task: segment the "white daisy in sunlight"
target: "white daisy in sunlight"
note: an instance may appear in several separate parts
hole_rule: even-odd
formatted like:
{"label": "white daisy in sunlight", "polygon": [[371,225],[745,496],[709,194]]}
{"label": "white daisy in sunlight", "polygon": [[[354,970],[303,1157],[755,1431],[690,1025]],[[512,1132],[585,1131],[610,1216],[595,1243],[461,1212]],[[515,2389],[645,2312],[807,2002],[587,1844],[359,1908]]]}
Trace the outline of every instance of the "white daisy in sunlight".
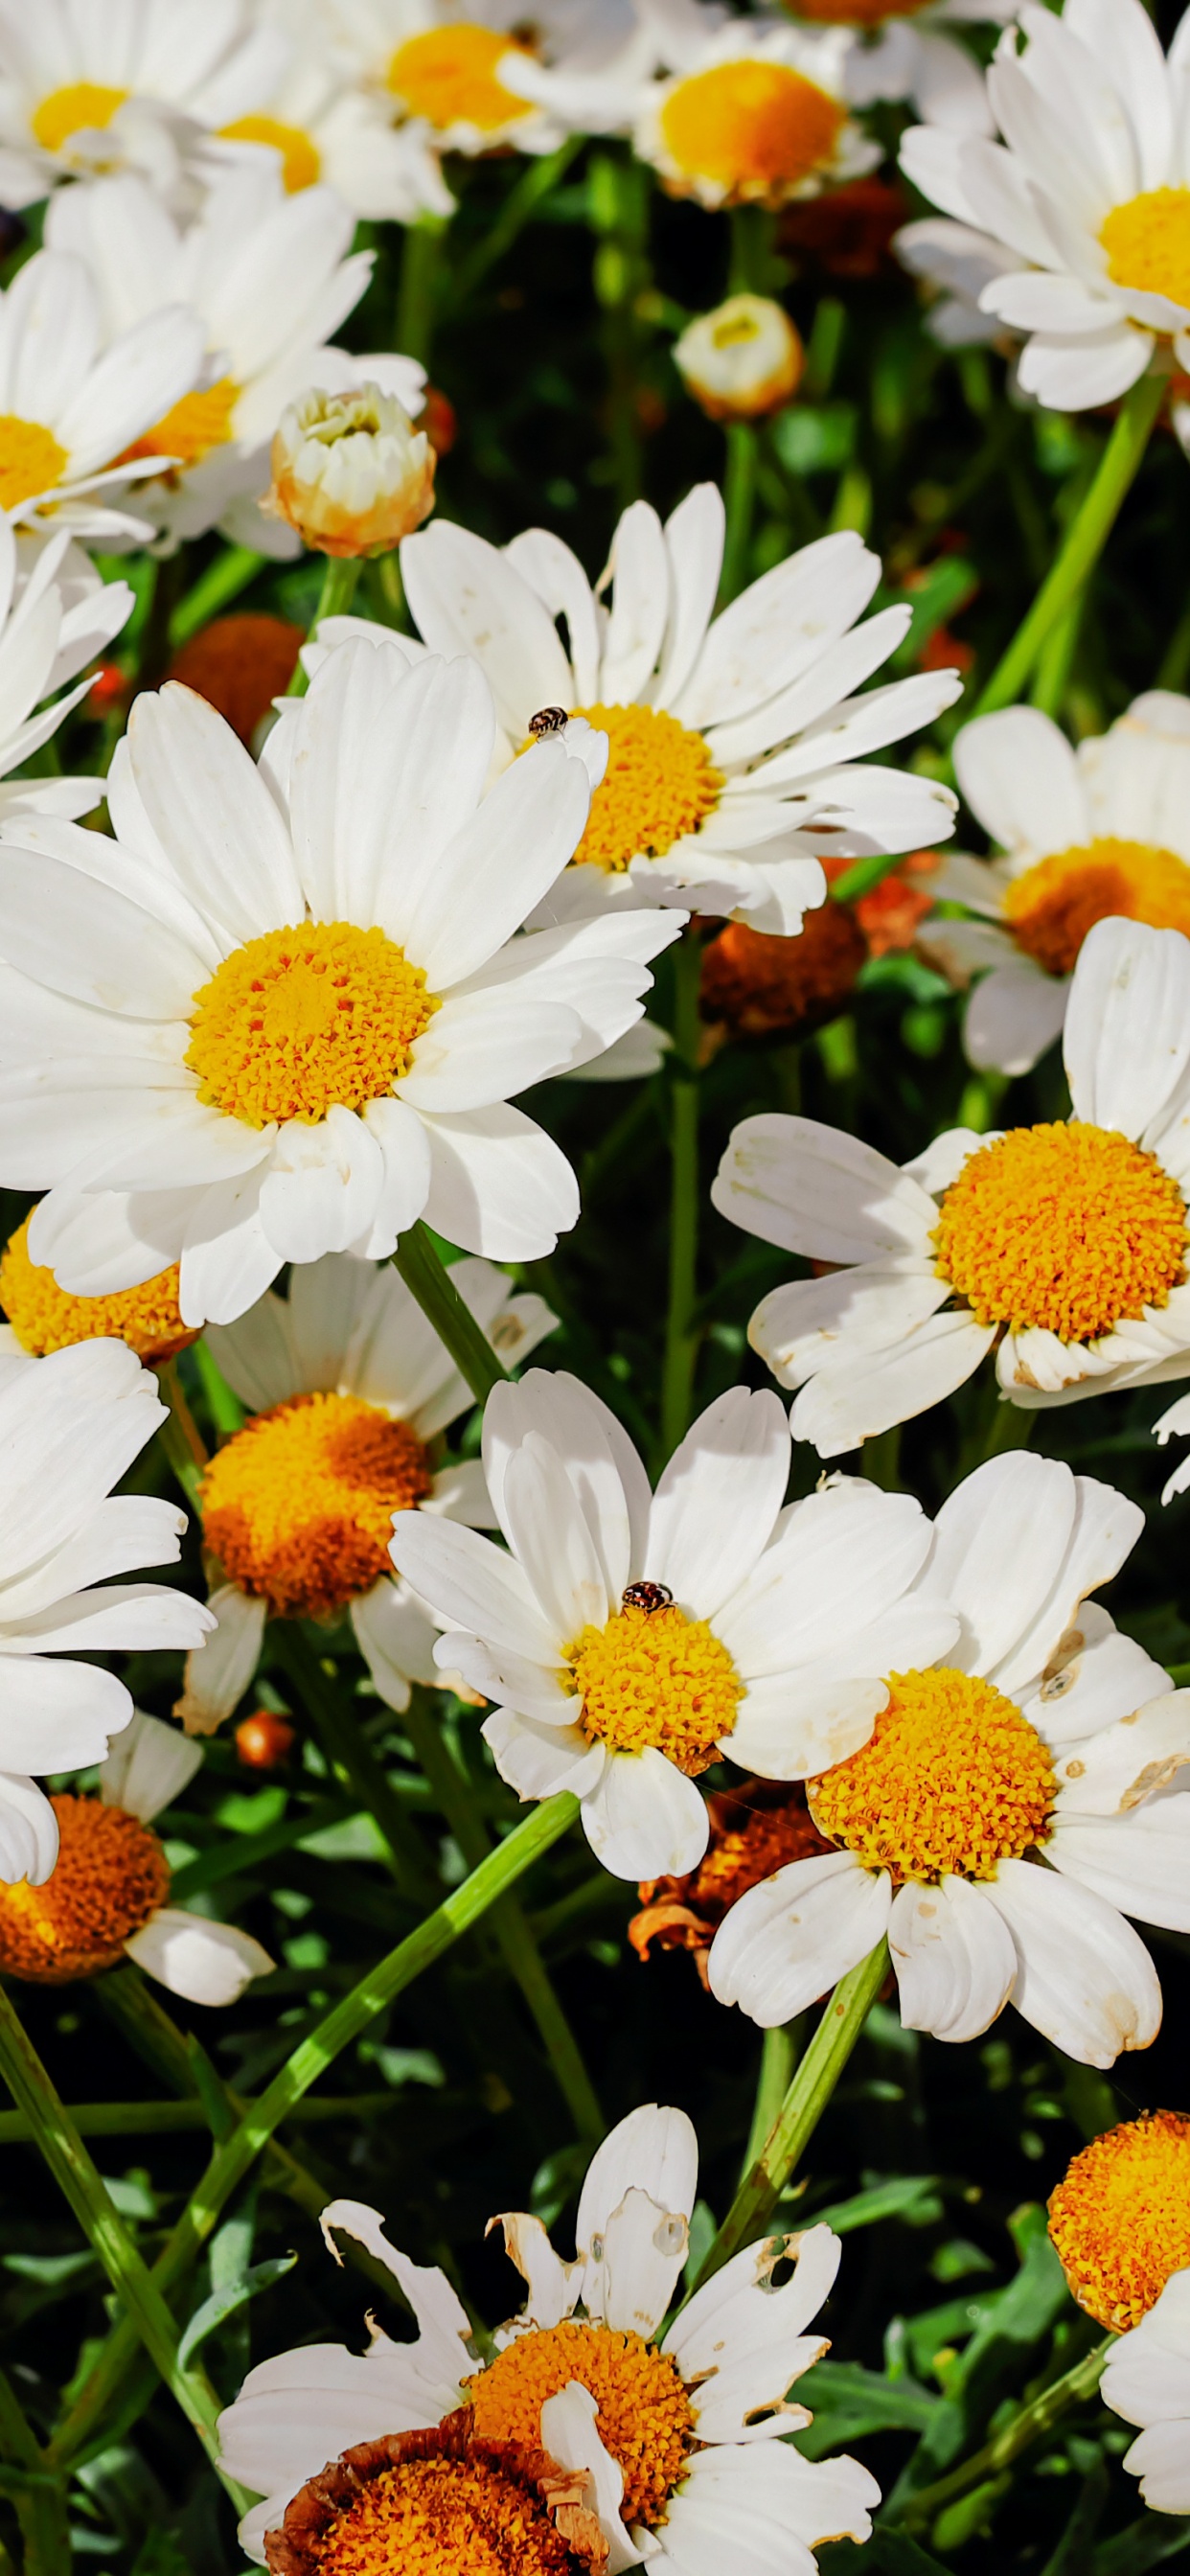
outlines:
{"label": "white daisy in sunlight", "polygon": [[183,1592],[162,1585],[107,1581],[142,1565],[176,1563],[187,1515],[161,1499],[111,1493],[166,1416],[154,1379],[129,1350],[111,1341],[93,1341],[37,1361],[8,1349],[0,1357],[0,1880],[44,1882],[54,1867],[59,1836],[53,1808],[30,1774],[70,1772],[104,1759],[110,1738],[128,1726],[134,1712],[128,1691],[113,1673],[73,1655],[197,1646],[214,1623],[208,1610]]}
{"label": "white daisy in sunlight", "polygon": [[102,799],[106,785],[102,777],[64,776],[13,778],[8,776],[53,737],[69,714],[86,698],[93,677],[76,676],[125,625],[135,602],[126,582],[103,583],[64,529],[42,545],[30,539],[19,542],[7,517],[0,513],[0,833],[28,811],[52,812],[73,819],[92,810]]}
{"label": "white daisy in sunlight", "polygon": [[252,112],[236,117],[205,138],[201,158],[207,170],[228,161],[269,155],[292,193],[321,182],[337,190],[360,219],[414,222],[423,214],[450,215],[454,202],[442,176],[439,161],[421,126],[392,124],[391,103],[337,58],[328,13],[320,0],[272,0],[266,20],[288,40],[288,56],[273,87],[259,98]]}
{"label": "white daisy in sunlight", "polygon": [[1141,2498],[1152,2511],[1190,2514],[1190,2118],[1176,2111],[1143,2112],[1093,2139],[1075,2156],[1048,2201],[1048,2228],[1073,2296],[1083,2310],[1120,2337],[1108,2352],[1099,2392],[1105,2403],[1142,2432],[1124,2456],[1123,2467],[1141,2480]]}
{"label": "white daisy in sunlight", "polygon": [[491,1503],[511,1556],[477,1534],[420,1513],[396,1516],[392,1558],[446,1627],[436,1659],[497,1705],[482,1729],[501,1773],[526,1800],[573,1791],[591,1848],[614,1875],[637,1880],[690,1870],[705,1852],[710,1822],[697,1777],[723,1755],[768,1778],[804,1777],[865,1743],[887,1694],[877,1675],[893,1655],[944,1651],[956,1632],[952,1613],[920,1577],[930,1548],[928,1524],[911,1496],[889,1496],[860,1481],[838,1481],[784,1510],[791,1442],[779,1399],[735,1388],[708,1408],[666,1466],[655,1495],[627,1434],[594,1394],[573,1376],[532,1371],[517,1387],[496,1387],[484,1409],[483,1460]]}
{"label": "white daisy in sunlight", "polygon": [[830,1458],[951,1395],[992,1351],[1003,1395],[1028,1408],[1190,1375],[1187,1186],[1190,1181],[1190,943],[1181,934],[1114,919],[1097,922],[1084,941],[1068,999],[1063,1052],[1073,1107],[1071,1119],[987,1136],[951,1130],[903,1169],[842,1129],[771,1113],[748,1118],[734,1131],[710,1194],[719,1212],[747,1231],[828,1268],[828,1275],[794,1282],[771,1291],[752,1316],[748,1338],[783,1384],[801,1389],[791,1413],[792,1431]]}
{"label": "white daisy in sunlight", "polygon": [[133,10],[110,1],[0,0],[0,203],[18,208],[40,200],[61,181],[126,166],[141,169],[160,191],[177,187],[193,137],[205,126],[222,124],[253,110],[278,78],[286,51],[281,36],[260,24],[251,0],[140,0]]}
{"label": "white daisy in sunlight", "polygon": [[961,983],[979,976],[965,1014],[964,1044],[971,1063],[1017,1076],[1030,1070],[1063,1027],[1073,971],[1087,933],[1098,920],[1115,915],[1190,934],[1190,698],[1159,689],[1145,694],[1102,736],[1085,737],[1075,750],[1051,718],[1031,707],[1016,707],[973,720],[956,738],[953,757],[962,798],[1003,854],[988,862],[948,852],[931,881],[937,897],[964,905],[975,920],[927,920],[917,934],[922,947]]}
{"label": "white daisy in sunlight", "polygon": [[149,468],[113,462],[194,386],[202,365],[203,335],[198,317],[175,300],[103,343],[98,291],[86,265],[66,252],[45,249],[29,259],[0,297],[0,507],[15,526],[33,524],[96,541],[140,542],[153,532],[141,517],[107,506],[115,488],[140,480]]}
{"label": "white daisy in sunlight", "polygon": [[1144,1528],[1141,1508],[1060,1462],[1020,1453],[991,1459],[956,1489],[937,1517],[930,1575],[962,1624],[948,1663],[889,1673],[887,1701],[865,1746],[807,1784],[811,1817],[835,1850],[788,1866],[748,1891],[726,1915],[708,1955],[710,1991],[767,2027],[787,2023],[888,1937],[904,2025],[959,2043],[983,2032],[1011,1999],[1030,2024],[1076,2061],[1106,2068],[1123,2051],[1148,2047],[1161,2024],[1161,1991],[1149,1953],[1124,1916],[1182,1931],[1190,1929],[1190,1793],[1176,1779],[1190,1759],[1190,1692],[1170,1692],[1168,1676],[1087,1597],[1119,1568]]}
{"label": "white daisy in sunlight", "polygon": [[654,166],[667,192],[715,208],[753,203],[774,209],[875,168],[882,154],[848,115],[846,75],[854,40],[848,27],[807,28],[786,16],[728,20],[694,0],[650,0],[642,12],[667,74],[641,90],[633,141],[638,157]]}
{"label": "white daisy in sunlight", "polygon": [[848,27],[857,39],[846,61],[846,92],[851,105],[862,108],[883,100],[910,101],[924,121],[964,133],[991,133],[992,124],[983,69],[954,31],[977,26],[1003,25],[1017,16],[1020,0],[783,0],[791,15],[816,27],[826,24]]}
{"label": "white daisy in sunlight", "polygon": [[1007,32],[987,77],[988,102],[1003,142],[931,123],[910,130],[901,144],[901,164],[912,183],[962,231],[955,251],[994,260],[1002,273],[989,276],[978,297],[982,311],[1028,336],[1018,364],[1021,387],[1047,406],[1070,411],[1110,403],[1125,393],[1153,363],[1190,365],[1190,157],[1186,108],[1190,18],[1184,17],[1167,59],[1143,0],[1067,0],[1060,17],[1037,5],[1022,9],[1023,43]]}
{"label": "white daisy in sunlight", "polygon": [[[524,743],[533,715],[553,706],[582,715],[609,736],[609,762],[571,873],[549,898],[559,919],[621,897],[746,918],[754,928],[791,935],[826,892],[821,856],[853,857],[932,845],[952,832],[956,800],[934,781],[874,765],[862,757],[931,722],[962,690],[956,670],[922,674],[855,695],[903,639],[910,611],[897,605],[856,626],[880,578],[880,560],[849,530],[812,542],[762,577],[716,618],[713,613],[722,559],[725,510],[716,486],[694,488],[664,526],[649,503],[635,502],[619,521],[607,570],[595,590],[565,542],[546,530],[528,530],[503,550],[444,520],[404,542],[400,557],[410,608],[432,650],[473,653],[488,674],[509,756]],[[566,620],[568,651],[559,640],[556,618]]]}
{"label": "white daisy in sunlight", "polygon": [[[330,1618],[346,1610],[379,1695],[398,1712],[408,1706],[411,1682],[438,1683],[433,1651],[437,1630],[392,1570],[388,1549],[394,1511],[413,1506],[486,1527],[494,1520],[479,1462],[436,1467],[431,1444],[474,1400],[435,1332],[393,1268],[333,1255],[294,1272],[287,1300],[270,1292],[233,1326],[208,1330],[210,1351],[251,1418],[213,1456],[203,1480],[204,1540],[223,1577],[211,1598],[219,1628],[202,1654],[189,1658],[180,1714],[190,1732],[209,1733],[233,1711],[256,1671],[267,1616]],[[508,1367],[516,1365],[558,1321],[537,1295],[512,1295],[505,1274],[473,1258],[452,1265],[451,1280]]]}
{"label": "white daisy in sunlight", "polygon": [[810,2328],[838,2273],[842,2244],[827,2225],[766,2239],[734,2256],[658,2334],[685,2265],[699,2167],[695,2130],[682,2111],[645,2104],[619,2123],[593,2156],[578,2203],[575,2258],[560,2259],[536,2216],[501,2213],[506,2250],[527,2285],[525,2304],[481,2354],[458,2296],[441,2270],[417,2266],[388,2242],[379,2214],[357,2201],[336,2200],[322,2213],[323,2234],[348,2233],[391,2272],[416,2321],[416,2338],[397,2344],[373,2322],[366,2356],[329,2344],[301,2347],[255,2366],[218,2424],[224,2469],[265,2498],[240,2525],[247,2555],[272,2569],[315,2567],[320,2535],[337,2532],[362,2563],[397,2565],[403,2544],[425,2576],[450,2576],[472,2562],[485,2500],[487,2532],[515,2534],[516,2566],[526,2576],[621,2570],[643,2563],[684,2576],[717,2560],[737,2576],[795,2576],[826,2537],[867,2538],[880,2491],[866,2469],[846,2456],[810,2462],[785,2438],[813,2420],[787,2391],[830,2345]]}
{"label": "white daisy in sunlight", "polygon": [[139,698],[107,785],[114,841],[52,817],[32,817],[0,850],[0,1168],[9,1187],[48,1190],[30,1225],[29,1253],[75,1295],[106,1295],[180,1264],[179,1308],[186,1324],[235,1321],[269,1287],[281,1266],[348,1249],[381,1259],[420,1215],[457,1247],[506,1259],[540,1258],[578,1217],[577,1182],[558,1146],[508,1102],[518,1090],[598,1053],[641,1016],[648,960],[680,929],[671,917],[639,912],[516,938],[580,839],[604,746],[583,726],[538,744],[485,794],[496,726],[480,669],[353,643],[332,654],[266,749],[264,775],[214,709],[177,683]]}
{"label": "white daisy in sunlight", "polygon": [[[325,0],[334,51],[368,92],[385,101],[390,116],[430,149],[472,155],[510,149],[533,155],[554,150],[570,128],[601,124],[624,76],[631,81],[647,59],[636,14],[626,0],[544,0],[529,19],[512,0],[387,0]],[[532,94],[539,71],[549,105]],[[528,76],[523,90],[516,80],[522,68]],[[561,104],[552,96],[552,81],[558,82]]]}
{"label": "white daisy in sunlight", "polygon": [[0,1970],[19,1981],[55,1985],[100,1974],[127,1956],[172,1992],[196,2003],[223,2007],[237,2000],[250,1981],[271,1971],[274,1964],[257,1940],[232,1926],[169,1904],[171,1873],[164,1847],[152,1828],[155,1818],[179,1796],[202,1761],[202,1751],[171,1727],[137,1711],[100,1771],[100,1797],[57,1794],[51,1802],[60,1840],[51,1876],[39,1883],[0,1884]]}

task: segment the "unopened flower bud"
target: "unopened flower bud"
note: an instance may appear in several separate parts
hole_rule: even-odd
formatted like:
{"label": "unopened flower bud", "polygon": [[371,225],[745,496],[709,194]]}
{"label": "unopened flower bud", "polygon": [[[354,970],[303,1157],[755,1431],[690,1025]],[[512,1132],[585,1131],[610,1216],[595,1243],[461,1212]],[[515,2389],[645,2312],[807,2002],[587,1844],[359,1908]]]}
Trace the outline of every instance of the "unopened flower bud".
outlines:
{"label": "unopened flower bud", "polygon": [[370,381],[355,390],[329,395],[313,389],[285,410],[272,445],[272,486],[262,506],[297,529],[307,547],[337,557],[369,556],[389,551],[426,518],[432,508],[435,455],[425,430],[415,430],[401,403]]}
{"label": "unopened flower bud", "polygon": [[773,299],[741,292],[690,324],[675,344],[673,357],[688,390],[708,416],[716,420],[752,419],[766,415],[786,405],[797,389],[804,363],[803,345],[786,312]]}

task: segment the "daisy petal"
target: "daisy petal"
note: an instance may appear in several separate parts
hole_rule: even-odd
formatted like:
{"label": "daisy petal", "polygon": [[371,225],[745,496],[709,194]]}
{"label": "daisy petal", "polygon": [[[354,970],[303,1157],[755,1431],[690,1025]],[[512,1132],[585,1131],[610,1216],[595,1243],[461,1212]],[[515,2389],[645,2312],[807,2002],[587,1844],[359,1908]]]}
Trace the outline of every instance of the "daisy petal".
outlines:
{"label": "daisy petal", "polygon": [[984,1883],[984,1893],[1005,1919],[1016,1946],[1018,1966],[1013,2001],[1026,2020],[1076,2061],[1107,2069],[1122,2051],[1149,2047],[1161,2024],[1160,1985],[1146,1946],[1113,1906],[1074,1881],[1020,1860],[1000,1861],[996,1878]]}
{"label": "daisy petal", "polygon": [[872,1951],[887,1930],[892,1897],[887,1875],[872,1875],[849,1852],[834,1852],[803,1862],[795,1862],[751,1889],[729,1910],[715,1937],[708,1959],[709,1989],[722,2004],[736,2003],[763,2028],[776,2027],[819,1998]]}
{"label": "daisy petal", "polygon": [[907,1883],[893,1900],[889,1929],[890,1950],[898,1981],[903,2026],[930,2031],[937,2039],[959,2042],[979,2036],[994,2021],[1012,1994],[1017,1974],[1017,1954],[1009,1927],[979,1889],[953,1875],[930,1887]]}

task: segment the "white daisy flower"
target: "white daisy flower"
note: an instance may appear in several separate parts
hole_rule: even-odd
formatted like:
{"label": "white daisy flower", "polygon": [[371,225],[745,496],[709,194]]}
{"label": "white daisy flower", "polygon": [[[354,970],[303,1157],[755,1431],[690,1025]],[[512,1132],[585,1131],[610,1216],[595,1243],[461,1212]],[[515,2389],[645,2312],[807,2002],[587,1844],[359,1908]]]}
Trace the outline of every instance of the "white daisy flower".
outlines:
{"label": "white daisy flower", "polygon": [[346,69],[433,155],[452,150],[472,156],[506,148],[533,155],[554,150],[572,128],[596,130],[618,113],[623,118],[635,84],[651,58],[630,0],[544,0],[529,23],[514,0],[404,0],[323,0],[335,53]]}
{"label": "white daisy flower", "polygon": [[113,0],[0,0],[0,203],[17,208],[38,201],[62,181],[126,166],[141,169],[159,191],[176,187],[196,131],[240,117],[256,107],[278,78],[285,51],[279,35],[257,23],[251,0],[139,0],[132,9]]}
{"label": "white daisy flower", "polygon": [[902,1169],[850,1134],[806,1119],[761,1114],[735,1129],[710,1194],[718,1210],[744,1229],[827,1268],[829,1274],[776,1288],[753,1313],[748,1337],[783,1385],[802,1388],[791,1411],[792,1431],[832,1457],[936,1404],[962,1384],[993,1349],[1002,1393],[1028,1408],[1190,1375],[1190,1285],[1186,1280],[1187,1184],[1190,1180],[1190,943],[1180,935],[1118,920],[1098,922],[1084,941],[1068,1000],[1063,1053],[1073,1105],[1071,1120],[985,1136],[951,1130]]}
{"label": "white daisy flower", "polygon": [[1190,19],[1184,18],[1167,60],[1143,0],[1068,0],[1060,18],[1031,2],[1019,12],[1024,44],[1007,32],[987,77],[988,102],[1004,142],[931,124],[913,129],[902,140],[901,163],[912,182],[968,235],[980,235],[990,257],[1013,255],[1011,265],[981,288],[981,309],[1028,336],[1018,364],[1021,387],[1048,407],[1079,411],[1123,396],[1152,363],[1190,365],[1190,91]]}
{"label": "white daisy flower", "polygon": [[48,742],[92,687],[92,674],[57,695],[125,625],[134,604],[133,593],[124,581],[105,585],[64,530],[44,543],[28,538],[20,544],[7,517],[0,513],[0,834],[29,812],[52,812],[73,819],[93,809],[103,798],[106,782],[100,777],[13,778],[8,775]]}
{"label": "white daisy flower", "polygon": [[35,253],[0,297],[0,508],[13,524],[62,530],[92,542],[141,543],[153,530],[142,518],[106,505],[113,487],[140,480],[151,467],[121,462],[131,446],[196,383],[203,361],[201,322],[179,301],[168,302],[103,344],[99,295],[89,270],[79,259],[58,250]]}
{"label": "white daisy flower", "polygon": [[454,201],[443,179],[438,158],[418,125],[393,126],[391,98],[379,96],[335,58],[326,11],[317,0],[275,0],[265,16],[287,39],[288,57],[274,85],[250,113],[236,118],[205,139],[201,160],[207,165],[269,153],[280,170],[287,190],[298,191],[321,181],[334,187],[361,220],[415,222],[422,214],[450,215]]}
{"label": "white daisy flower", "polygon": [[877,167],[882,153],[848,115],[847,69],[854,38],[846,26],[811,30],[785,18],[731,19],[696,0],[649,0],[644,14],[668,73],[641,92],[634,133],[636,155],[655,167],[668,194],[693,197],[707,208],[753,203],[776,208]]}
{"label": "white daisy flower", "polygon": [[0,1354],[0,1784],[0,1878],[43,1883],[54,1867],[58,1840],[54,1810],[30,1774],[72,1771],[104,1759],[110,1738],[128,1726],[133,1713],[129,1692],[113,1674],[70,1654],[197,1646],[214,1623],[208,1610],[182,1592],[156,1584],[107,1582],[139,1565],[176,1563],[187,1515],[163,1500],[111,1492],[166,1416],[152,1374],[119,1342],[95,1340],[35,1361],[11,1350]]}
{"label": "white daisy flower", "polygon": [[182,1320],[232,1322],[260,1297],[283,1265],[346,1249],[385,1259],[419,1215],[460,1248],[510,1259],[540,1258],[578,1217],[577,1183],[557,1145],[508,1102],[518,1090],[601,1051],[641,1016],[647,960],[677,932],[673,922],[646,912],[515,938],[580,838],[603,745],[584,726],[536,746],[485,794],[495,726],[487,684],[475,664],[427,659],[411,671],[399,651],[353,643],[331,655],[256,767],[234,733],[204,701],[176,684],[139,699],[107,784],[115,840],[42,816],[23,826],[23,847],[0,845],[0,1165],[13,1188],[49,1188],[30,1226],[29,1252],[75,1294],[102,1295],[179,1264]]}
{"label": "white daisy flower", "polygon": [[392,1559],[446,1627],[435,1656],[497,1705],[482,1728],[500,1771],[526,1800],[573,1791],[590,1846],[613,1874],[635,1881],[693,1869],[708,1845],[708,1811],[696,1778],[722,1755],[768,1778],[805,1777],[865,1743],[885,1694],[875,1676],[889,1658],[932,1640],[928,1661],[954,1639],[954,1616],[921,1577],[930,1531],[916,1501],[843,1480],[784,1510],[790,1439],[779,1399],[734,1388],[705,1411],[667,1465],[654,1496],[628,1435],[593,1393],[572,1376],[532,1371],[518,1386],[495,1388],[484,1411],[483,1460],[492,1506],[512,1555],[473,1532],[421,1514],[397,1514]]}
{"label": "white daisy flower", "polygon": [[860,109],[882,101],[910,101],[924,121],[963,133],[991,133],[993,128],[983,71],[968,48],[947,31],[954,28],[1007,23],[1018,14],[1019,0],[795,0],[791,14],[814,25],[847,25],[858,39],[846,61],[846,89],[849,102]]}
{"label": "white daisy flower", "polygon": [[[360,299],[372,272],[371,252],[348,255],[355,225],[350,209],[332,188],[313,187],[288,195],[276,167],[258,155],[250,165],[222,170],[207,193],[201,213],[188,225],[179,224],[142,178],[126,174],[60,192],[47,213],[47,239],[84,261],[96,287],[106,335],[150,329],[165,308],[181,304],[199,316],[206,349],[202,381],[150,424],[125,452],[152,481],[139,483],[135,500],[173,541],[195,537],[218,523],[225,534],[260,551],[300,551],[292,532],[262,518],[256,504],[269,482],[269,449],[287,405],[316,379],[329,390],[354,384],[363,362],[325,344]],[[388,391],[418,410],[425,371],[413,360],[379,360]]]}
{"label": "white daisy flower", "polygon": [[[880,578],[880,563],[854,532],[842,531],[801,548],[713,618],[723,550],[724,509],[716,486],[700,484],[663,525],[649,503],[635,502],[619,521],[607,570],[594,591],[575,555],[556,535],[534,528],[502,550],[444,520],[404,542],[400,558],[411,610],[432,650],[474,654],[490,678],[508,756],[525,741],[532,716],[553,706],[585,716],[611,740],[607,777],[596,792],[573,874],[552,891],[550,909],[558,919],[615,901],[671,903],[748,920],[754,928],[791,935],[826,892],[821,856],[857,857],[933,845],[951,833],[957,803],[945,787],[863,758],[933,720],[962,690],[957,671],[927,673],[855,695],[905,636],[909,608],[894,606],[855,626]],[[569,650],[563,650],[555,619],[565,618]]]}
{"label": "white daisy flower", "polygon": [[[468,2463],[482,2458],[496,2474],[495,2513],[519,2511],[517,2565],[529,2576],[564,2566],[618,2571],[643,2563],[679,2576],[720,2563],[735,2576],[797,2576],[824,2537],[868,2538],[880,2490],[865,2468],[845,2456],[808,2462],[786,2438],[813,2420],[786,2392],[830,2346],[811,2326],[839,2271],[841,2242],[826,2225],[768,2238],[738,2254],[684,2305],[662,2340],[657,2336],[685,2263],[699,2167],[696,2134],[683,2111],[645,2104],[619,2123],[595,2153],[579,2198],[574,2259],[558,2257],[538,2217],[501,2213],[506,2250],[527,2284],[526,2302],[481,2355],[456,2292],[439,2269],[417,2266],[388,2242],[378,2213],[354,2201],[336,2200],[322,2213],[323,2234],[349,2233],[392,2273],[417,2323],[416,2338],[396,2344],[373,2322],[366,2356],[332,2344],[299,2347],[256,2366],[218,2422],[224,2468],[264,2497],[239,2527],[247,2555],[274,2568],[307,2563],[280,2553],[335,2516],[338,2491],[394,2565],[400,2537],[417,2546],[419,2571],[447,2576],[468,2562]],[[362,2484],[323,2470],[332,2443],[344,2454],[387,2439],[396,2473],[380,2506],[346,2501]],[[543,2449],[560,2473],[527,2493],[517,2482],[516,2461]],[[418,2509],[418,2461],[439,2461],[432,2528]]]}
{"label": "white daisy flower", "polygon": [[995,315],[982,310],[980,301],[985,285],[1017,268],[1013,252],[966,227],[943,218],[923,218],[899,229],[891,243],[906,270],[921,279],[926,292],[924,321],[928,334],[943,347],[994,346],[1014,353],[1020,342]]}
{"label": "white daisy flower", "polygon": [[965,802],[1004,854],[990,863],[949,852],[933,878],[933,891],[978,916],[974,921],[926,920],[919,941],[961,983],[980,976],[965,1015],[964,1044],[971,1063],[1015,1076],[1029,1071],[1063,1028],[1071,978],[1085,936],[1096,921],[1115,915],[1190,934],[1190,698],[1165,691],[1146,692],[1102,737],[1087,737],[1074,750],[1053,720],[1034,708],[1016,707],[976,719],[959,733],[954,746],[955,769]]}
{"label": "white daisy flower", "polygon": [[1141,2498],[1153,2511],[1190,2514],[1190,2117],[1178,2112],[1145,2112],[1095,2138],[1074,2157],[1048,2202],[1048,2229],[1074,2298],[1090,2316],[1122,2338],[1109,2350],[1099,2392],[1109,2407],[1143,2430],[1122,2464],[1141,2480]]}
{"label": "white daisy flower", "polygon": [[1190,2269],[1183,2269],[1171,2277],[1152,2309],[1110,2352],[1099,2388],[1105,2404],[1128,2422],[1141,2428],[1138,2438],[1124,2455],[1123,2466],[1139,2479],[1141,2498],[1150,2509],[1167,2514],[1190,2515]]}
{"label": "white daisy flower", "polygon": [[1123,2051],[1149,2046],[1161,2023],[1161,1991],[1148,1950],[1123,1917],[1190,1930],[1190,1793],[1172,1784],[1190,1757],[1190,1693],[1169,1691],[1168,1677],[1087,1596],[1118,1569],[1144,1527],[1140,1507],[1061,1462],[1019,1453],[992,1459],[963,1482],[939,1512],[929,1576],[963,1623],[947,1664],[887,1673],[887,1700],[863,1749],[808,1783],[810,1814],[834,1851],[790,1865],[747,1892],[725,1917],[708,1956],[710,1990],[767,2027],[788,2022],[888,1937],[904,2024],[957,2043],[982,2033],[1011,1999],[1026,2020],[1075,2060],[1105,2068]]}
{"label": "white daisy flower", "polygon": [[[220,1369],[253,1418],[218,1449],[207,1470],[202,1495],[206,1544],[223,1577],[211,1599],[219,1630],[202,1656],[190,1657],[179,1714],[190,1732],[210,1733],[233,1711],[256,1670],[267,1616],[331,1618],[346,1609],[377,1691],[398,1712],[409,1706],[410,1682],[439,1683],[433,1652],[437,1631],[406,1585],[394,1579],[388,1549],[393,1512],[410,1504],[482,1527],[495,1521],[478,1461],[436,1470],[430,1444],[475,1401],[435,1332],[393,1268],[331,1255],[294,1272],[287,1300],[270,1292],[235,1325],[209,1329],[208,1343]],[[558,1321],[537,1295],[511,1295],[506,1276],[482,1260],[464,1260],[451,1266],[452,1282],[507,1366],[516,1365]]]}

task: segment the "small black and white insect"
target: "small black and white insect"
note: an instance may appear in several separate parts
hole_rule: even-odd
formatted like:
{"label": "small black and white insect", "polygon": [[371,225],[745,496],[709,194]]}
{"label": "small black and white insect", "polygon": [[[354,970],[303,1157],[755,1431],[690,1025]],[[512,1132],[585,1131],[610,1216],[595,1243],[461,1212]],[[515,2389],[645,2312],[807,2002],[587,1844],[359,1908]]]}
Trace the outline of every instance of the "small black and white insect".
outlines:
{"label": "small black and white insect", "polygon": [[536,712],[529,720],[528,731],[534,738],[539,739],[564,729],[569,719],[565,710],[556,706],[548,706]]}
{"label": "small black and white insect", "polygon": [[650,1616],[663,1607],[672,1605],[673,1597],[671,1590],[663,1584],[647,1581],[638,1581],[628,1585],[622,1595],[622,1608],[633,1606],[643,1609]]}

